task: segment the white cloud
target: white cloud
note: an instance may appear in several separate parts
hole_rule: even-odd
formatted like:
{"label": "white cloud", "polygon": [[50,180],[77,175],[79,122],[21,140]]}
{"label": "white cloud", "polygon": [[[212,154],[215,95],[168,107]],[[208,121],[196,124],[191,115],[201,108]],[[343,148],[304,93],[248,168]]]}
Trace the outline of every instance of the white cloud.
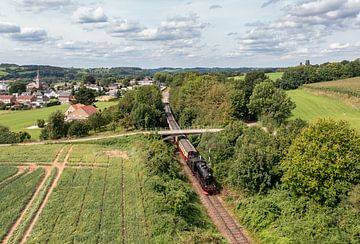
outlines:
{"label": "white cloud", "polygon": [[140,32],[144,30],[144,26],[143,28],[138,22],[125,19],[120,19],[118,20],[117,20],[108,26],[108,32],[111,36],[118,37],[125,37],[129,35],[133,35]]}
{"label": "white cloud", "polygon": [[101,23],[108,22],[108,18],[104,12],[103,8],[101,7],[96,8],[86,7],[80,7],[74,12],[73,17],[74,22],[82,24],[86,24]]}
{"label": "white cloud", "polygon": [[38,11],[51,10],[55,10],[70,6],[74,4],[75,3],[71,0],[15,0],[14,3],[17,7],[25,11]]}
{"label": "white cloud", "polygon": [[197,39],[201,37],[204,29],[206,28],[207,24],[200,22],[198,15],[194,14],[190,14],[187,16],[182,16],[168,17],[167,20],[162,22],[159,28],[146,29],[139,33],[135,39],[142,41],[165,41],[184,40]]}
{"label": "white cloud", "polygon": [[41,28],[22,28],[21,31],[22,32],[10,34],[10,37],[14,40],[22,42],[44,42],[48,40],[49,39],[48,36],[47,32],[43,29]]}
{"label": "white cloud", "polygon": [[211,10],[220,9],[223,7],[220,5],[211,5],[209,8]]}
{"label": "white cloud", "polygon": [[5,22],[0,22],[0,34],[3,33],[16,33],[20,32],[21,28],[17,24]]}
{"label": "white cloud", "polygon": [[329,47],[331,48],[329,49],[344,49],[350,47],[350,44],[348,43],[340,44],[342,43],[331,43]]}

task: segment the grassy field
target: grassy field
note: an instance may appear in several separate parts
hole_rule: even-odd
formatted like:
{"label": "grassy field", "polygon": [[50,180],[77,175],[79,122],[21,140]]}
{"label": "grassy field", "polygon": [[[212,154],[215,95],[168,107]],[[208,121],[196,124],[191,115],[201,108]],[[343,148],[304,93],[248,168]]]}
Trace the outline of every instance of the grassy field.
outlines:
{"label": "grassy field", "polygon": [[[278,79],[282,78],[283,74],[283,72],[275,72],[273,73],[266,73],[266,74],[272,81],[276,81]],[[235,78],[237,80],[243,80],[245,78],[245,74],[244,76],[240,76],[232,77],[230,78]]]}
{"label": "grassy field", "polygon": [[322,96],[313,94],[304,90],[298,89],[299,90],[294,90],[287,93],[296,104],[296,107],[293,111],[293,118],[301,118],[308,121],[313,121],[319,118],[325,117],[330,118],[337,120],[344,120],[349,121],[351,125],[355,128],[360,131],[360,110],[354,108],[347,104],[339,98],[333,97]]}
{"label": "grassy field", "polygon": [[[47,166],[47,170],[52,172],[45,184],[34,197],[34,201],[29,207],[13,235],[9,236],[12,244],[22,239],[34,217],[43,204],[42,211],[34,224],[26,243],[181,243],[197,243],[209,243],[216,239],[218,244],[223,241],[211,223],[196,196],[191,198],[190,209],[185,209],[178,213],[170,209],[177,209],[183,202],[185,195],[176,195],[179,190],[174,183],[182,182],[181,178],[172,179],[149,175],[149,170],[146,165],[148,160],[150,143],[156,141],[147,137],[137,136],[71,145],[37,145],[31,156],[27,153],[35,148],[20,146],[5,146],[0,149],[0,169],[6,168],[8,172],[3,175],[14,174],[15,170],[8,162],[22,162],[36,159],[40,162],[55,160],[57,150],[62,149],[58,159],[64,169],[56,186],[51,186],[58,164]],[[4,191],[0,205],[2,213],[9,209],[10,199],[15,207],[0,217],[1,237],[5,235],[19,215],[19,213],[44,174],[43,164],[35,164],[30,167],[35,167],[35,173],[24,175],[7,185],[8,190]],[[191,187],[187,182],[183,182],[180,189],[187,189],[179,192],[191,194]],[[174,196],[166,202],[162,202],[166,194]],[[50,197],[46,198],[45,194],[48,189],[53,189]],[[69,155],[70,162],[64,163],[65,155]],[[186,218],[192,219],[190,223],[184,222]],[[160,191],[168,188],[165,195]],[[174,161],[168,164],[178,164]],[[90,166],[86,163],[95,163]],[[16,155],[15,160],[11,155]],[[15,151],[20,152],[17,156]]]}
{"label": "grassy field", "polygon": [[[25,129],[31,126],[36,125],[36,121],[39,119],[47,119],[50,114],[58,110],[64,112],[68,109],[70,105],[65,104],[61,105],[52,107],[33,110],[17,111],[0,111],[0,125],[7,126],[13,131],[26,131],[30,133],[33,139],[38,140],[40,133],[40,129]],[[116,102],[97,102],[96,104],[99,109],[103,109],[116,104]]]}
{"label": "grassy field", "polygon": [[7,75],[9,73],[2,71],[0,71],[0,78],[1,78]]}
{"label": "grassy field", "polygon": [[333,92],[343,94],[360,98],[360,77],[357,77],[353,78],[334,81],[316,83],[304,85],[304,87],[308,88],[309,89],[313,89],[317,90]]}

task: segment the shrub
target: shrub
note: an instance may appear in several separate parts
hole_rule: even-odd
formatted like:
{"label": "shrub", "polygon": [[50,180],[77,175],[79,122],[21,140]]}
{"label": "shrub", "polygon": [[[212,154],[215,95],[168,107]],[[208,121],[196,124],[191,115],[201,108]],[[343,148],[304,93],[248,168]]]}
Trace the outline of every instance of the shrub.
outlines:
{"label": "shrub", "polygon": [[41,119],[39,119],[38,118],[37,123],[38,128],[44,128],[45,126],[45,120]]}
{"label": "shrub", "polygon": [[21,131],[18,133],[17,132],[17,137],[19,142],[29,141],[31,139],[31,135],[27,132]]}
{"label": "shrub", "polygon": [[90,127],[86,122],[87,121],[80,121],[76,120],[71,122],[68,131],[68,135],[71,137],[83,137],[89,135]]}
{"label": "shrub", "polygon": [[341,196],[346,194],[354,184],[360,183],[360,137],[355,130],[351,129],[349,124],[343,121],[337,122],[330,120],[319,120],[308,128],[304,130],[300,137],[296,139],[289,149],[286,159],[281,164],[284,171],[283,181],[287,187],[297,194],[306,196],[314,199],[319,202],[331,205],[338,202]]}
{"label": "shrub", "polygon": [[7,127],[1,126],[0,127],[0,144],[10,144],[17,143],[18,141],[18,139],[16,133],[10,131]]}

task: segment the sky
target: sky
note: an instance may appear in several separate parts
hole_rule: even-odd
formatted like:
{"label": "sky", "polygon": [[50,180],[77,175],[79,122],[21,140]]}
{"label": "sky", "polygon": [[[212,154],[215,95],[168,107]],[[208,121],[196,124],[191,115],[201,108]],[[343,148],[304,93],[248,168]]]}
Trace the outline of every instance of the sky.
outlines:
{"label": "sky", "polygon": [[133,66],[145,68],[168,67],[277,67],[294,66],[308,59],[313,63],[319,63],[355,59],[360,57],[360,0],[150,0],[2,0],[0,11],[0,63],[56,65],[66,67],[104,67]]}

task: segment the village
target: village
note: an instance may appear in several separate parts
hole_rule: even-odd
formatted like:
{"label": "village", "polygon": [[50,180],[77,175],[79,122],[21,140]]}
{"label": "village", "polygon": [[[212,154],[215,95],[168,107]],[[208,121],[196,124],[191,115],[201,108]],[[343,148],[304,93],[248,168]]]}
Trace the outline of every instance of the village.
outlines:
{"label": "village", "polygon": [[122,83],[114,83],[106,86],[104,85],[87,83],[87,84],[76,83],[70,85],[70,82],[63,82],[52,84],[50,88],[46,82],[41,81],[39,69],[37,70],[37,74],[32,83],[27,83],[25,92],[17,93],[11,93],[10,90],[12,83],[16,82],[16,79],[8,80],[0,80],[0,110],[22,110],[35,109],[59,105],[62,104],[71,104],[75,103],[75,99],[74,94],[80,87],[84,87],[93,91],[97,96],[97,101],[109,101],[117,99],[125,92],[132,89],[137,86],[153,85],[154,81],[150,77],[146,77],[142,80],[138,81],[134,79],[129,82],[125,85]]}

